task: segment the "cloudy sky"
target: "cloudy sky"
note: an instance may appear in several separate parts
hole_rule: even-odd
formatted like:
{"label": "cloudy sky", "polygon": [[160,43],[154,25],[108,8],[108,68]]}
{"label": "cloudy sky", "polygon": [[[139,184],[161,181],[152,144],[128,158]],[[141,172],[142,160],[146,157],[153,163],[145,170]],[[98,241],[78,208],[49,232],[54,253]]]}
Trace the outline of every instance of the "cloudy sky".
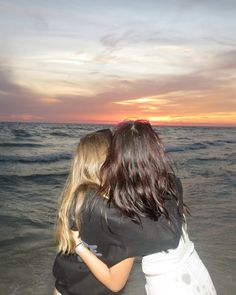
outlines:
{"label": "cloudy sky", "polygon": [[236,0],[160,0],[118,0],[36,0],[0,0],[0,121],[84,122],[116,122],[126,118],[145,118],[160,124],[197,124],[236,125]]}

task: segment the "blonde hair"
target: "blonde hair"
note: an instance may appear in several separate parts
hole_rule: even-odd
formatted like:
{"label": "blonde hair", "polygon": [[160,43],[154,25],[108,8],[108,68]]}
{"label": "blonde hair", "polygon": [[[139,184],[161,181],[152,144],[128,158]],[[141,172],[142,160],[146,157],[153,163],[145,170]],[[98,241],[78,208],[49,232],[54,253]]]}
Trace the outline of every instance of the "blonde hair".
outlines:
{"label": "blonde hair", "polygon": [[71,217],[73,204],[75,203],[75,210],[73,215],[76,217],[76,223],[79,231],[80,228],[79,215],[80,209],[83,203],[86,191],[89,186],[95,186],[99,187],[101,184],[100,173],[100,169],[106,158],[110,144],[112,135],[110,129],[104,129],[89,134],[80,139],[80,141],[77,147],[75,155],[73,159],[71,169],[63,191],[57,217],[56,230],[56,239],[58,251],[66,255],[74,252],[75,244],[73,239],[69,221]]}

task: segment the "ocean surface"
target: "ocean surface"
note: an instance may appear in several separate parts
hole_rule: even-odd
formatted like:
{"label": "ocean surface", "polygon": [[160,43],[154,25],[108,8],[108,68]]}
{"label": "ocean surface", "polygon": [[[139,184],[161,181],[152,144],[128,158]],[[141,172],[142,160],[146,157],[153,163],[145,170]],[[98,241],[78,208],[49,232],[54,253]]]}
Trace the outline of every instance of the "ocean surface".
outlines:
{"label": "ocean surface", "polygon": [[[0,280],[0,293],[6,295],[47,295],[52,294],[54,281],[51,270],[55,255],[54,236],[54,227],[57,205],[59,196],[67,177],[73,153],[80,137],[87,133],[105,127],[103,125],[49,124],[29,123],[0,123]],[[208,269],[211,275],[219,295],[236,295],[236,201],[236,128],[182,127],[157,127],[168,152],[175,163],[177,174],[182,178],[185,202],[191,207],[192,216],[188,218],[188,225],[190,237],[194,242],[197,250]]]}

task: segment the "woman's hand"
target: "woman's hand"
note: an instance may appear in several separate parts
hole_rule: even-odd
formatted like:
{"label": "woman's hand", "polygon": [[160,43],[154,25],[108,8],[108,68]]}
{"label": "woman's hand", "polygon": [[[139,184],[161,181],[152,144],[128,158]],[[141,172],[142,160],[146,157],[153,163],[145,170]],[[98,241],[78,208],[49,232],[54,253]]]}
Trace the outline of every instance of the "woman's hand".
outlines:
{"label": "woman's hand", "polygon": [[71,231],[76,245],[81,241],[80,237],[79,236],[79,232],[77,231]]}
{"label": "woman's hand", "polygon": [[[121,290],[124,286],[128,278],[131,269],[133,264],[134,258],[127,258],[113,266],[109,268],[108,266],[86,247],[85,246],[79,254],[80,257],[84,262],[97,279],[113,292],[117,292]],[[76,245],[81,242],[78,231],[71,231]]]}

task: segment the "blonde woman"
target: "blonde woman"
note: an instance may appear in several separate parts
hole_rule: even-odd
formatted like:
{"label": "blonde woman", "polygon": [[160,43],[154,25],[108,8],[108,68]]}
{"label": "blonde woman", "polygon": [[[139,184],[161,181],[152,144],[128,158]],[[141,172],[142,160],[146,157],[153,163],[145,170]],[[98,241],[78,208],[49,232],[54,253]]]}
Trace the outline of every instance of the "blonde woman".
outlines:
{"label": "blonde woman", "polygon": [[[68,180],[63,193],[58,215],[56,236],[58,245],[58,254],[54,262],[53,271],[56,280],[54,294],[71,295],[95,295],[124,294],[133,294],[124,290],[135,256],[144,255],[177,247],[181,233],[182,220],[179,216],[177,206],[172,211],[175,221],[171,223],[165,218],[160,218],[157,222],[149,219],[143,219],[141,225],[124,216],[110,203],[106,193],[100,194],[100,186],[105,180],[101,181],[100,170],[106,158],[112,136],[110,130],[103,130],[86,135],[81,139],[78,145]],[[128,290],[138,290],[137,295],[145,294],[143,276],[141,276],[132,281],[133,285]],[[92,258],[90,263],[86,259],[86,265],[82,259],[84,254]],[[83,243],[75,239],[78,233]],[[81,248],[83,253],[79,255]]]}
{"label": "blonde woman", "polygon": [[[89,216],[90,219],[90,213],[103,215],[101,204],[103,205],[106,197],[98,194],[99,188],[101,182],[99,173],[102,165],[106,158],[112,135],[110,129],[105,129],[88,134],[81,139],[76,150],[70,173],[63,192],[58,214],[56,230],[56,238],[59,252],[54,262],[53,271],[56,280],[54,292],[55,295],[60,294],[81,294],[88,295],[113,294],[113,292],[97,281],[93,275],[79,257],[75,255],[75,245],[72,229],[79,230],[82,237],[85,234],[89,236],[87,247],[102,259],[106,263],[110,265],[115,264],[118,258],[123,259],[124,255],[119,256],[119,242],[116,235],[110,233],[106,224],[97,223],[94,228],[95,234],[87,230],[87,224],[84,224],[80,217],[80,213],[83,207],[90,211]],[[126,281],[133,262],[133,258],[129,258],[119,266],[128,265],[128,269],[124,275]],[[117,249],[115,257],[112,257],[111,248]],[[87,220],[90,227],[94,224]],[[94,208],[102,210],[95,212]],[[99,248],[100,254],[96,249]],[[142,276],[141,281],[145,278]],[[104,219],[100,221],[104,223]],[[106,235],[106,238],[101,238]]]}

